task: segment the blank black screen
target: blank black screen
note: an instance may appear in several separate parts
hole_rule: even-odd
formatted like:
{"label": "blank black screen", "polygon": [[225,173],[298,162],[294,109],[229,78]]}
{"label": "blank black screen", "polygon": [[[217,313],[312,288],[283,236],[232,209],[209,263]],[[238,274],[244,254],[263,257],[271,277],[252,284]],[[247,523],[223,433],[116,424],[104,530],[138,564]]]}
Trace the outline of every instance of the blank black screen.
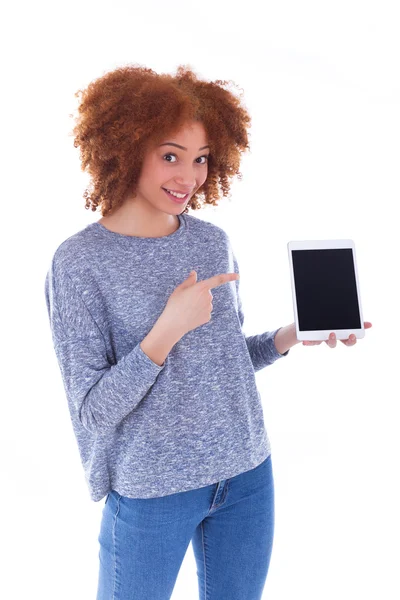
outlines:
{"label": "blank black screen", "polygon": [[292,256],[299,325],[299,330],[323,330],[356,329],[361,328],[360,316],[353,259],[353,252],[351,248],[343,248],[341,249],[324,249],[292,250]]}

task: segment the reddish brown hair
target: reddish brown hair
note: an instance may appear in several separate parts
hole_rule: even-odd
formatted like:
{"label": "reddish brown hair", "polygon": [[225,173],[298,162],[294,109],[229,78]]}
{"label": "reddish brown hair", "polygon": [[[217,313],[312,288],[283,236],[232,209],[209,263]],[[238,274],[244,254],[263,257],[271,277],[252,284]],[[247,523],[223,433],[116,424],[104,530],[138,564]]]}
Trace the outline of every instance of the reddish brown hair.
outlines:
{"label": "reddish brown hair", "polygon": [[78,90],[75,96],[83,95],[78,108],[79,114],[73,131],[75,147],[80,147],[81,169],[91,175],[91,191],[86,189],[83,196],[86,200],[85,208],[95,211],[100,204],[102,217],[122,204],[127,195],[134,196],[144,156],[148,148],[155,146],[186,124],[195,121],[200,121],[205,128],[210,148],[207,179],[192,197],[183,212],[188,212],[189,208],[196,210],[202,207],[198,196],[203,195],[203,204],[218,205],[219,185],[224,196],[228,195],[230,188],[230,179],[236,174],[240,180],[240,153],[249,148],[247,128],[251,125],[251,118],[239,99],[228,89],[224,89],[231,81],[218,80],[211,82],[201,80],[187,67],[179,66],[176,75],[159,74],[148,68],[128,65],[107,73],[93,82],[84,90]]}

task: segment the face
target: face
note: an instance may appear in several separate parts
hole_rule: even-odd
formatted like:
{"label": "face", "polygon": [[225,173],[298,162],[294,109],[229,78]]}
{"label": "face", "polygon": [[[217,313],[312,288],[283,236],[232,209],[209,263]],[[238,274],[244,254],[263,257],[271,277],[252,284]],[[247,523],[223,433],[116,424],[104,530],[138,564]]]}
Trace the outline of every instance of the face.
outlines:
{"label": "face", "polygon": [[[180,214],[185,208],[191,197],[203,184],[207,177],[209,148],[204,126],[197,121],[187,125],[174,135],[162,141],[162,145],[152,149],[145,156],[139,181],[137,186],[135,202],[147,203],[157,210],[173,215]],[[188,195],[183,199],[173,198],[165,189]]]}

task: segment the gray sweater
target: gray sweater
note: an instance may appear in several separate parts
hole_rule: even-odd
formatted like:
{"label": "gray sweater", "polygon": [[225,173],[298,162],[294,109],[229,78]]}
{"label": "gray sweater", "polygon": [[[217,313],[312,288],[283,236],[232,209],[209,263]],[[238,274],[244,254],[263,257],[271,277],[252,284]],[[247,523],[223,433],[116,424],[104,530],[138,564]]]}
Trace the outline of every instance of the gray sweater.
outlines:
{"label": "gray sweater", "polygon": [[244,319],[239,292],[239,279],[212,289],[213,305],[210,321],[185,334],[173,347],[162,366],[154,363],[139,346],[162,312],[171,293],[195,269],[199,281],[220,273],[240,272],[228,235],[218,226],[188,214],[180,214],[180,227],[170,235],[156,238],[135,237],[112,232],[96,221],[62,242],[53,255],[45,282],[45,293],[53,343],[61,373],[72,423],[91,499],[98,502],[112,489],[129,498],[153,498],[202,487],[234,476],[258,466],[272,452],[264,423],[260,394],[256,386],[255,373],[289,353],[279,354],[274,343],[275,331],[246,337],[242,329]]}

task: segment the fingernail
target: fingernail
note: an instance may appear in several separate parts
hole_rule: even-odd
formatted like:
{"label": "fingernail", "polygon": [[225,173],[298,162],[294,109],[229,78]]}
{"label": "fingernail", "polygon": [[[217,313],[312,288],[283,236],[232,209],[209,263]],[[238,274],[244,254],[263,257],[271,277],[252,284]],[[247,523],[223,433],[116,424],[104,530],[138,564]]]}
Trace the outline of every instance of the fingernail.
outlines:
{"label": "fingernail", "polygon": [[334,339],[335,338],[335,334],[332,333],[330,336],[331,339]]}

